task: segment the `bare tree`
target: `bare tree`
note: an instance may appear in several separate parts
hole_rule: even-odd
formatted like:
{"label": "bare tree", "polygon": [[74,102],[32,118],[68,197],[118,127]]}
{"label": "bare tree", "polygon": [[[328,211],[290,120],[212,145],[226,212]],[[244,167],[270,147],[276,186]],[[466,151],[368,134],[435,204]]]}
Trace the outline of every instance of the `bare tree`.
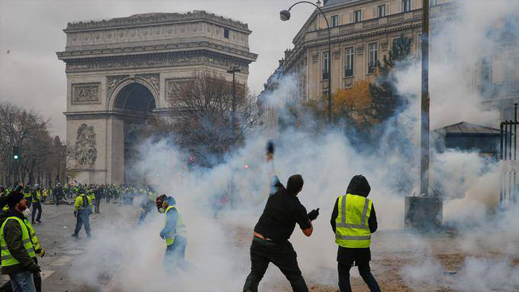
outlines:
{"label": "bare tree", "polygon": [[197,157],[198,162],[204,165],[208,165],[221,162],[225,154],[235,146],[240,145],[245,137],[253,128],[258,120],[258,113],[255,99],[248,94],[247,90],[243,84],[237,84],[235,121],[233,126],[232,119],[232,84],[221,75],[208,73],[197,73],[192,80],[174,88],[174,98],[170,103],[170,122],[166,124],[176,136],[177,143],[188,150]]}
{"label": "bare tree", "polygon": [[[7,102],[0,102],[0,171],[3,175],[2,180],[3,183],[10,184],[17,180],[30,183],[41,182],[44,176],[50,177],[55,170],[51,165],[56,164],[63,165],[65,159],[64,155],[55,155],[58,153],[53,139],[48,132],[48,120],[46,120],[40,115],[32,110],[27,110],[19,107]],[[13,147],[18,147],[20,153],[20,158],[15,162],[13,158]],[[58,149],[62,154],[65,150],[62,146]]]}

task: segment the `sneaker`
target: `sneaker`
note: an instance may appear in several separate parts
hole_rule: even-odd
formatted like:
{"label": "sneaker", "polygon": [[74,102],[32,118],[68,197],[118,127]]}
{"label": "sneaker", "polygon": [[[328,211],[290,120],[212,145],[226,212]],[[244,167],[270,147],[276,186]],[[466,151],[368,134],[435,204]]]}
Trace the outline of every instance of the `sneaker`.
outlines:
{"label": "sneaker", "polygon": [[78,234],[75,233],[70,236],[74,237],[78,238]]}
{"label": "sneaker", "polygon": [[35,221],[41,224],[42,222],[39,220],[37,220]]}

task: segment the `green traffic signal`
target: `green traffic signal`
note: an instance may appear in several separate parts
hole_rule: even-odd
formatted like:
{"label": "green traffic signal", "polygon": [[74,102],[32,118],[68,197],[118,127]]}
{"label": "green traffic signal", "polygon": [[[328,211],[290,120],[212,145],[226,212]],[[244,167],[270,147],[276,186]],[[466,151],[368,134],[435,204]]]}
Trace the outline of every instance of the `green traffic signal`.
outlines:
{"label": "green traffic signal", "polygon": [[14,155],[13,157],[16,161],[17,159],[18,161],[19,157],[18,155]]}

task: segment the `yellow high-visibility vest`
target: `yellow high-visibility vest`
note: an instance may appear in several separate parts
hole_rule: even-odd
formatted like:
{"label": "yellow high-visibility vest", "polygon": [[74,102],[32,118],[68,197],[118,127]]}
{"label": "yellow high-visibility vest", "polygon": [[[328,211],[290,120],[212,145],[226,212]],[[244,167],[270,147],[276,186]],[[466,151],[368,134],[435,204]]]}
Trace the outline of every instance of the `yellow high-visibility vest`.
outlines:
{"label": "yellow high-visibility vest", "polygon": [[5,226],[8,220],[15,220],[19,222],[22,230],[22,239],[23,245],[26,250],[31,258],[37,257],[36,255],[33,244],[31,240],[28,228],[22,220],[16,217],[12,216],[7,218],[2,225],[0,231],[1,258],[1,266],[6,267],[16,265],[20,262],[12,256],[7,246],[5,239],[4,232]]}
{"label": "yellow high-visibility vest", "polygon": [[362,196],[347,194],[340,197],[338,201],[338,216],[336,219],[336,242],[339,246],[347,248],[369,248],[371,241],[371,233],[368,223],[372,207],[372,201]]}
{"label": "yellow high-visibility vest", "polygon": [[25,223],[29,230],[29,234],[35,250],[41,249],[41,245],[37,237],[34,229],[30,223],[27,219],[24,219],[24,223]]}
{"label": "yellow high-visibility vest", "polygon": [[166,215],[166,225],[167,223],[167,214],[171,209],[175,208],[177,210],[178,218],[177,216],[176,230],[176,234],[174,234],[174,235],[170,237],[166,237],[166,245],[168,246],[173,244],[175,239],[175,236],[177,235],[185,237],[187,237],[187,228],[185,224],[182,219],[182,217],[177,207],[175,206],[168,206],[165,213]]}

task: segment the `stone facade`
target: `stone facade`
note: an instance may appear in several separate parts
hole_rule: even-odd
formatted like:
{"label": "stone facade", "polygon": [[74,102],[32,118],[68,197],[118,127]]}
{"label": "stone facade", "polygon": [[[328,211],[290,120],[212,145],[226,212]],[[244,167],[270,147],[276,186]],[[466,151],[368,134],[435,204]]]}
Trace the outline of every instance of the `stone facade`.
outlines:
{"label": "stone facade", "polygon": [[[412,39],[412,50],[416,51],[420,46],[422,13],[421,8],[422,0],[328,0],[322,8],[328,19],[331,29],[331,38],[332,46],[331,51],[332,71],[327,74],[324,68],[328,55],[328,32],[326,28],[326,22],[322,16],[315,11],[305,23],[293,40],[294,49],[285,51],[284,69],[285,73],[298,73],[301,88],[300,94],[304,99],[317,97],[328,92],[328,74],[332,79],[332,92],[349,87],[355,82],[369,79],[374,73],[374,61],[381,61],[389,52],[390,44],[396,39],[403,35]],[[454,11],[450,0],[437,0],[431,8],[431,27],[433,27],[442,19],[452,17]]]}
{"label": "stone facade", "polygon": [[[236,76],[238,83],[247,84],[249,63],[256,61],[257,55],[249,51],[248,38],[251,32],[246,24],[203,11],[194,11],[183,14],[173,13],[160,13],[142,14],[107,20],[69,23],[64,30],[67,36],[66,49],[57,53],[58,58],[66,63],[67,87],[67,144],[73,153],[69,168],[79,183],[123,183],[125,162],[124,151],[125,128],[131,123],[140,122],[166,111],[174,97],[172,88],[193,77],[196,72],[212,72],[223,75],[231,82],[232,76],[225,72],[232,66],[238,66],[241,70]],[[141,92],[143,97],[151,100],[139,101],[134,92]],[[142,108],[128,108],[129,101]]]}
{"label": "stone facade", "polygon": [[[328,74],[332,79],[332,92],[350,87],[355,82],[369,79],[374,76],[374,61],[381,62],[389,52],[392,42],[402,35],[412,39],[412,50],[419,58],[420,52],[422,25],[422,0],[327,0],[322,8],[331,27],[332,59],[332,70],[326,74],[325,66],[328,52],[328,33],[325,19],[315,10],[293,39],[294,46],[293,50],[286,50],[283,62],[283,74],[297,73],[299,88],[297,95],[303,99],[315,98],[328,93]],[[494,33],[500,48],[499,55],[489,55],[483,60],[474,60],[473,73],[473,89],[478,91],[488,98],[488,103],[501,109],[503,119],[511,119],[513,114],[513,103],[519,102],[519,87],[516,83],[519,79],[519,60],[518,56],[519,40],[517,36],[518,28],[505,31],[507,19],[503,19],[503,23],[497,24]],[[430,16],[431,32],[432,36],[444,22],[455,19],[461,11],[457,11],[456,0],[430,0]],[[517,12],[511,23],[519,23]],[[434,51],[433,43],[430,52]]]}

